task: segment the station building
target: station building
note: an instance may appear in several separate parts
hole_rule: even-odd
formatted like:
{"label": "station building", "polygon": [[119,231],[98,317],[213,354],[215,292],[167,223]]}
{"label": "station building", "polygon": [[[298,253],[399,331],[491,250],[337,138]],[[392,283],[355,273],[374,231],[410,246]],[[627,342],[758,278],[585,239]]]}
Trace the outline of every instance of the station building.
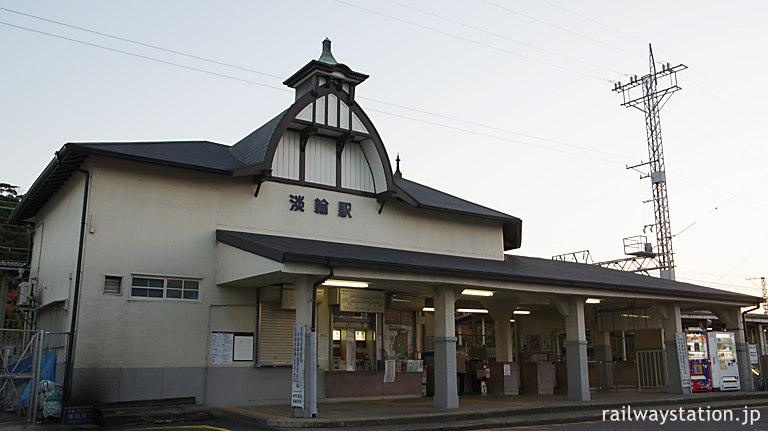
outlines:
{"label": "station building", "polygon": [[[484,368],[490,369],[489,391],[504,394],[565,392],[570,400],[590,400],[590,384],[603,372],[593,364],[624,362],[655,377],[649,385],[664,391],[682,392],[675,334],[681,332],[681,311],[712,310],[736,336],[739,362],[746,361],[741,307],[760,303],[757,297],[587,265],[516,255],[522,239],[522,220],[407,179],[391,162],[382,138],[356,99],[357,87],[369,77],[335,61],[327,39],[320,58],[309,62],[283,83],[296,90],[294,103],[232,146],[205,141],[66,143],[40,175],[10,218],[34,226],[30,283],[39,327],[68,331],[76,308],[72,403],[86,403],[191,396],[208,406],[289,403],[295,398],[310,400],[411,397],[420,395],[425,374],[436,407],[458,407],[457,385],[471,391]],[[461,343],[472,359],[472,378],[456,383],[456,344]],[[294,348],[294,332],[305,332],[307,345]],[[742,364],[743,389],[751,380],[748,364]],[[313,416],[312,408],[304,405],[294,415]],[[304,349],[299,362],[294,357],[294,349]]]}

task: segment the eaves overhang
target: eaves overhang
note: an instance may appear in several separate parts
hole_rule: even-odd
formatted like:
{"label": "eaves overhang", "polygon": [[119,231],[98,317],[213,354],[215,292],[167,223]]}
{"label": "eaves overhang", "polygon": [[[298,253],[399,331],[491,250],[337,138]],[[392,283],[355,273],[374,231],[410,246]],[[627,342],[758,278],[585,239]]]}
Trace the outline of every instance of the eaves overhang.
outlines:
{"label": "eaves overhang", "polygon": [[665,280],[583,264],[568,263],[538,258],[516,256],[514,261],[493,260],[333,242],[223,230],[217,230],[216,237],[218,241],[281,263],[295,263],[318,264],[330,267],[345,267],[485,280],[524,283],[594,289],[604,291],[606,295],[616,295],[622,293],[637,293],[657,295],[661,297],[678,297],[683,296],[698,300],[727,302],[748,305],[758,303],[761,298],[679,282]]}

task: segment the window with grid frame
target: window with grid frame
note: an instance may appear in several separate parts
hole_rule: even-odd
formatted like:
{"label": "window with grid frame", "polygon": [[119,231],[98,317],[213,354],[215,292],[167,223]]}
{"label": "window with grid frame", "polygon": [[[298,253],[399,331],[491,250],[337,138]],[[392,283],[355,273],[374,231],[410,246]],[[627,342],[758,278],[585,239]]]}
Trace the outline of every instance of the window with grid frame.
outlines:
{"label": "window with grid frame", "polygon": [[148,298],[197,301],[199,298],[199,289],[200,281],[195,279],[189,279],[166,277],[156,277],[132,276],[131,297],[140,298]]}

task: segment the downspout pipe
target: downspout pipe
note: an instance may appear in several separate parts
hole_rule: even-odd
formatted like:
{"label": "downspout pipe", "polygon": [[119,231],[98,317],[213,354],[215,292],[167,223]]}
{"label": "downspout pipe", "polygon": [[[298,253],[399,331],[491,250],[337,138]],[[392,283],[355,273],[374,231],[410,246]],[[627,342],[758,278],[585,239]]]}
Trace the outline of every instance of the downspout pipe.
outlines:
{"label": "downspout pipe", "polygon": [[317,417],[317,370],[318,366],[317,361],[317,346],[316,325],[317,303],[317,288],[329,279],[333,277],[333,267],[329,266],[329,274],[315,282],[312,287],[312,310],[309,339],[309,357],[312,361],[309,365],[309,409],[310,417]]}
{"label": "downspout pipe", "polygon": [[76,170],[86,175],[85,178],[79,239],[78,254],[74,292],[71,307],[71,320],[67,345],[66,370],[63,393],[63,407],[70,407],[70,402],[73,376],[75,337],[75,329],[77,324],[79,300],[79,295],[81,290],[82,278],[82,267],[88,200],[90,181],[90,173],[86,170],[79,168]]}

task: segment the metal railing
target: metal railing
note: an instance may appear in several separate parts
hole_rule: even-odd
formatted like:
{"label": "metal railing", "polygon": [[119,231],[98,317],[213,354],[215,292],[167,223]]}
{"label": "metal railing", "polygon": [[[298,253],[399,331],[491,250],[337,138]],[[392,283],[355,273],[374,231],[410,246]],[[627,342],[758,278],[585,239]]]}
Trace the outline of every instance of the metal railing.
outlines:
{"label": "metal railing", "polygon": [[637,366],[637,378],[639,390],[648,389],[661,389],[667,387],[667,378],[666,355],[664,350],[644,350],[636,352]]}
{"label": "metal railing", "polygon": [[612,390],[617,391],[621,389],[638,387],[637,363],[634,361],[588,361],[588,367],[589,381],[591,390]]}

